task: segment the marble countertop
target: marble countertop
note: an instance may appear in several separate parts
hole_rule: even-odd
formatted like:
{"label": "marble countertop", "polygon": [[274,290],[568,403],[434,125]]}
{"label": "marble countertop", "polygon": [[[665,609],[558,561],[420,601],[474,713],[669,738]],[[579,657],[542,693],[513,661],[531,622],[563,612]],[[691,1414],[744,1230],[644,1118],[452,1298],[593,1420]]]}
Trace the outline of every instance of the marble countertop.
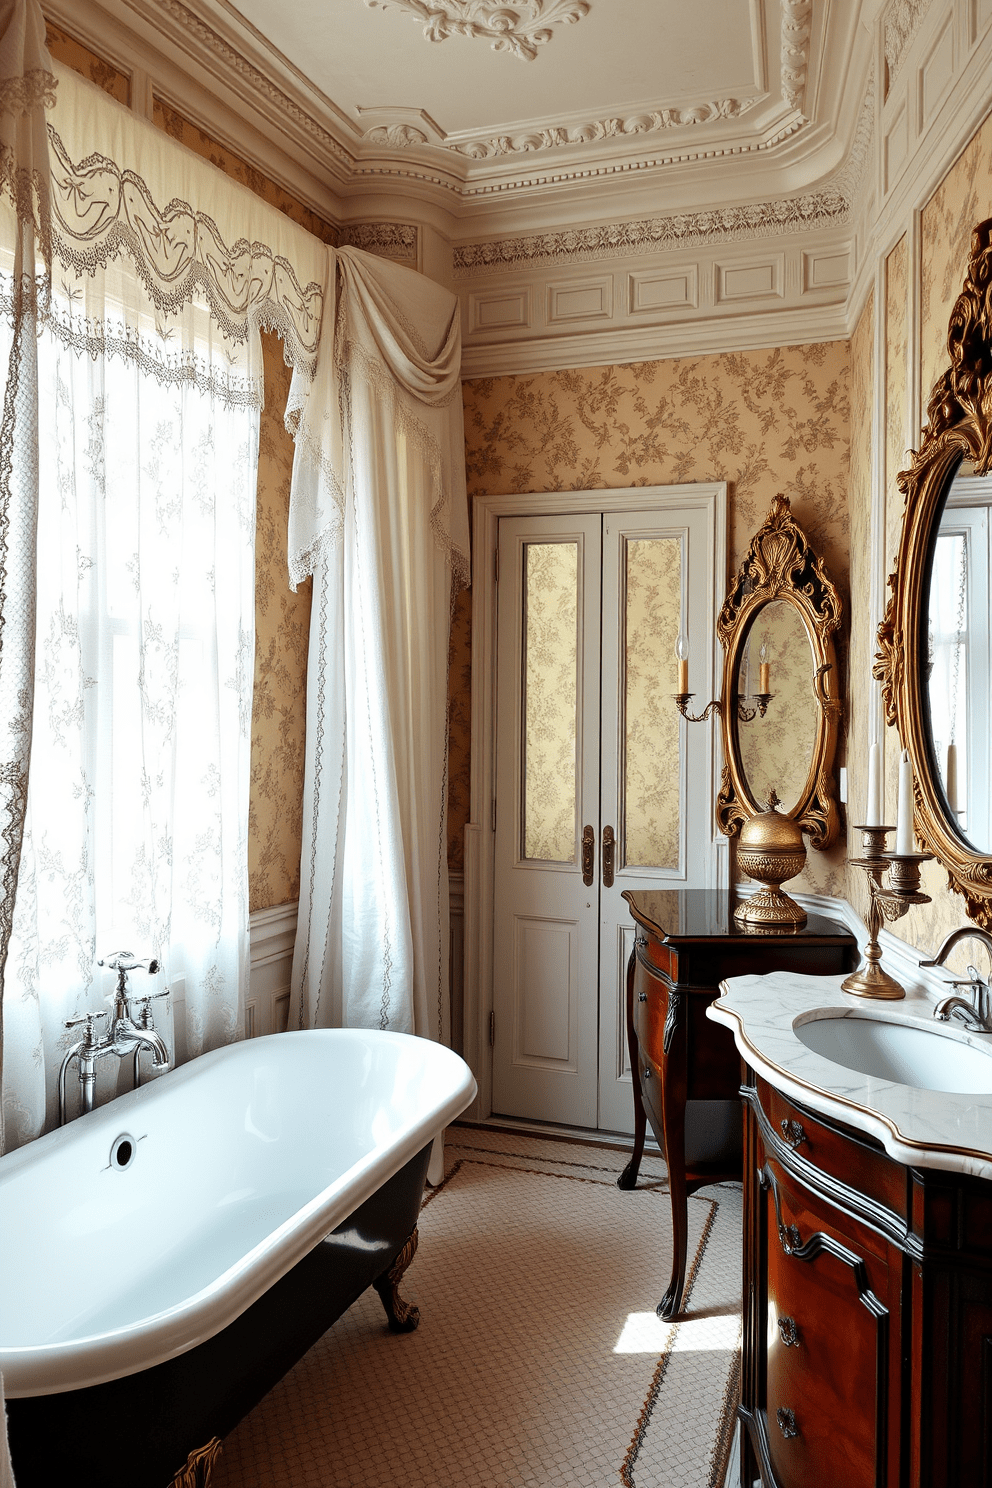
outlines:
{"label": "marble countertop", "polygon": [[[992,1095],[958,1094],[926,1090],[858,1073],[812,1051],[799,1040],[793,1026],[826,1011],[852,1018],[866,1017],[913,1026],[922,1022],[933,1029],[934,998],[919,988],[910,988],[904,1001],[875,1002],[840,991],[844,976],[819,976],[779,972],[761,976],[749,975],[726,979],[721,985],[721,995],[708,1009],[708,1017],[732,1029],[738,1049],[747,1064],[789,1098],[877,1138],[891,1156],[908,1165],[957,1171],[992,1179]],[[992,1035],[973,1033],[956,1024],[939,1024],[942,1036],[986,1051],[992,1050]]]}

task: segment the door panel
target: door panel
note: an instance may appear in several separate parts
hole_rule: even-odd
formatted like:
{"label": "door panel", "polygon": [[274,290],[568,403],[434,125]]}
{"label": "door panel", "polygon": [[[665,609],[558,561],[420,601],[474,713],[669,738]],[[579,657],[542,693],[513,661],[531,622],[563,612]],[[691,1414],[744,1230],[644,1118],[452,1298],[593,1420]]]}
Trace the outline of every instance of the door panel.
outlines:
{"label": "door panel", "polygon": [[[693,638],[712,634],[713,624],[707,514],[700,510],[677,509],[657,512],[610,513],[604,519],[600,821],[617,827],[616,866],[613,884],[601,886],[599,1125],[603,1130],[632,1131],[633,1102],[625,1028],[625,955],[618,968],[617,948],[622,942],[628,955],[633,936],[629,911],[620,894],[626,889],[700,887],[707,883],[714,828],[708,764],[710,725],[697,725],[690,738],[671,698],[677,690],[676,640],[683,626]],[[708,672],[704,657],[698,669]]]}
{"label": "door panel", "polygon": [[[498,558],[493,1112],[607,1130],[632,1131],[633,1107],[625,1028],[625,971],[634,929],[621,891],[646,887],[701,887],[709,882],[713,838],[711,788],[712,728],[698,726],[689,756],[685,728],[671,698],[677,687],[675,645],[681,627],[700,637],[712,634],[714,605],[709,513],[690,505],[666,510],[501,519]],[[593,833],[592,872],[583,875],[583,830]],[[704,656],[695,669],[704,687],[712,683],[710,659]],[[603,849],[613,834],[612,866]]]}
{"label": "door panel", "polygon": [[583,884],[580,850],[582,826],[597,819],[598,775],[601,517],[597,514],[575,517],[513,518],[500,521],[497,695],[493,1102],[495,1112],[588,1127],[596,1127],[598,923],[595,891]]}

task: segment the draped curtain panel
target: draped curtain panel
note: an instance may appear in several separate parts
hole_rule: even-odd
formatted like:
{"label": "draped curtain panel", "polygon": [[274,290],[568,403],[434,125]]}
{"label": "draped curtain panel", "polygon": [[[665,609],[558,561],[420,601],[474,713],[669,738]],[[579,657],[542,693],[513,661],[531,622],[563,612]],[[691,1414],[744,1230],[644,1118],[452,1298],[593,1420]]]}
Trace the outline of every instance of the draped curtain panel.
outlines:
{"label": "draped curtain panel", "polygon": [[[307,233],[67,70],[55,69],[59,91],[49,121],[51,279],[37,316],[35,383],[38,428],[16,409],[15,441],[34,448],[37,547],[28,564],[37,598],[3,617],[34,651],[27,792],[3,993],[5,1142],[15,1147],[54,1124],[58,1065],[76,1031],[65,1022],[103,1004],[113,977],[95,959],[120,947],[161,958],[165,978],[184,1010],[184,1027],[173,1029],[170,1011],[157,1020],[171,1047],[192,1055],[242,1036],[248,960],[247,831],[254,632],[254,509],[262,380],[259,326],[278,330],[302,386],[315,373],[322,306],[323,248]],[[0,250],[8,297],[12,296],[17,252],[5,235]],[[96,1099],[114,1093],[118,1061],[103,1061]],[[7,313],[4,348],[16,346],[17,317]]]}
{"label": "draped curtain panel", "polygon": [[308,730],[300,909],[293,975],[298,1026],[357,1026],[417,1033],[445,1042],[449,1039],[447,870],[445,844],[447,661],[451,605],[455,589],[468,581],[468,526],[460,388],[460,330],[456,297],[413,271],[347,247],[327,252],[324,323],[315,379],[295,378],[286,419],[296,438],[290,521],[290,574],[293,584],[312,572],[314,589],[308,678]]}

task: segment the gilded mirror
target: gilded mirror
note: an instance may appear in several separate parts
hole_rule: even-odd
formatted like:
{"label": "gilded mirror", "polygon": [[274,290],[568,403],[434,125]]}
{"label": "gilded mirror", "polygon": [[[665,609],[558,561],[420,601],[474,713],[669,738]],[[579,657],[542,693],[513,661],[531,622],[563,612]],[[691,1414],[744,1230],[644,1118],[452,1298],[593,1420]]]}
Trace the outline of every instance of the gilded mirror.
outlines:
{"label": "gilded mirror", "polygon": [[788,499],[780,494],[752,542],[747,556],[731,586],[717,622],[717,632],[724,648],[723,719],[725,763],[716,816],[726,835],[735,836],[744,822],[762,812],[773,790],[785,814],[807,832],[814,847],[825,848],[835,839],[839,824],[833,776],[833,763],[840,713],[833,637],[842,618],[839,596],[791,511]]}
{"label": "gilded mirror", "polygon": [[992,823],[990,737],[990,528],[992,517],[992,220],[974,229],[965,284],[951,314],[948,335],[950,366],[932,388],[921,447],[897,480],[907,502],[895,572],[889,578],[891,596],[878,632],[879,648],[873,673],[881,682],[887,722],[897,726],[903,746],[909,750],[915,781],[914,829],[923,846],[946,867],[950,885],[963,895],[970,919],[992,930]]}

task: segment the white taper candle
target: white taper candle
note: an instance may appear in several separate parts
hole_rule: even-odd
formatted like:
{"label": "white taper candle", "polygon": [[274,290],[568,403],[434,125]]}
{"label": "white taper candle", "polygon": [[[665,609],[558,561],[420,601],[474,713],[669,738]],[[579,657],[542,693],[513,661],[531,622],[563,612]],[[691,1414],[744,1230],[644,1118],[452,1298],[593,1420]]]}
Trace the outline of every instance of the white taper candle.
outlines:
{"label": "white taper candle", "polygon": [[866,808],[864,822],[865,826],[883,826],[882,760],[880,743],[876,742],[870,746],[868,761],[868,779]]}
{"label": "white taper candle", "polygon": [[895,851],[899,856],[915,853],[915,843],[913,829],[913,774],[908,750],[904,749],[900,757],[896,842]]}

